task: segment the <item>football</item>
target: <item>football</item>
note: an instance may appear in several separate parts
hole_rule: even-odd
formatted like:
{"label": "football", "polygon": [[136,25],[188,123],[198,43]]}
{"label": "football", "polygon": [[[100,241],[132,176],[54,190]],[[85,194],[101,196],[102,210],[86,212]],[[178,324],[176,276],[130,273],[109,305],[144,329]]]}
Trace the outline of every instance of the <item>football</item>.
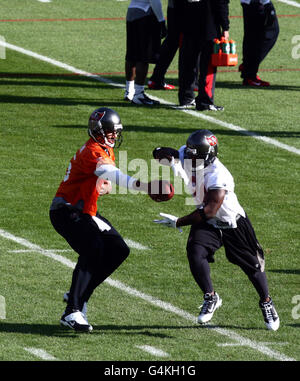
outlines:
{"label": "football", "polygon": [[168,201],[172,199],[174,195],[174,186],[169,181],[165,180],[152,180],[148,185],[148,194],[153,201],[158,202]]}

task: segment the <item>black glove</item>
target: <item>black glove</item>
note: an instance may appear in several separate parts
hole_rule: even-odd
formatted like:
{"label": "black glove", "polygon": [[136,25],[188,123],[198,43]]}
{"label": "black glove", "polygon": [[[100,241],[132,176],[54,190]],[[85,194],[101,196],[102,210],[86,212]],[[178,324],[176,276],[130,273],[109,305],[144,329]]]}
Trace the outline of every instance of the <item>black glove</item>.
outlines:
{"label": "black glove", "polygon": [[165,20],[164,20],[160,22],[160,31],[161,39],[164,39],[167,35],[167,29]]}

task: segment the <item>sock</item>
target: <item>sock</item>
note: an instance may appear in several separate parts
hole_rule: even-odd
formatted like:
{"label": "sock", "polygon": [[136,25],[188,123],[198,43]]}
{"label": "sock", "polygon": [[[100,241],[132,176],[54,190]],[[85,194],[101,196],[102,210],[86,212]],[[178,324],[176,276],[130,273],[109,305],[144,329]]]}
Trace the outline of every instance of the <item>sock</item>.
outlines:
{"label": "sock", "polygon": [[135,89],[135,82],[134,80],[132,81],[126,81],[126,92],[129,99],[132,99],[133,95],[134,97]]}

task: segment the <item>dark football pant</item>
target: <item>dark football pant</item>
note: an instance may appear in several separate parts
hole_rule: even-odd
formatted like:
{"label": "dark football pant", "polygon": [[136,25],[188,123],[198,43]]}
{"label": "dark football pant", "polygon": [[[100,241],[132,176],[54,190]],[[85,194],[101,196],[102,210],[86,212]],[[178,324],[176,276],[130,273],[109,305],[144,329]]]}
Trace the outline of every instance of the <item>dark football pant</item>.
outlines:
{"label": "dark football pant", "polygon": [[266,299],[269,295],[267,280],[264,270],[264,254],[262,249],[257,240],[254,230],[248,217],[240,217],[237,222],[237,228],[233,229],[217,229],[206,223],[191,226],[191,228],[187,244],[187,253],[192,275],[204,294],[212,292],[214,290],[210,274],[210,269],[209,262],[214,262],[214,252],[224,245],[226,258],[232,263],[238,265],[246,274],[262,300]]}
{"label": "dark football pant", "polygon": [[198,94],[196,98],[196,104],[214,104],[214,96],[216,75],[217,69],[211,63],[211,56],[213,52],[213,41],[205,41],[199,42],[187,36],[183,36],[183,41],[179,57],[179,91],[178,96],[180,105],[189,104],[194,98],[194,91],[195,79],[198,75]]}
{"label": "dark football pant", "polygon": [[171,63],[174,58],[179,47],[180,41],[181,29],[181,23],[182,15],[179,7],[179,11],[177,10],[178,6],[175,8],[168,7],[167,12],[167,23],[168,33],[161,46],[159,59],[155,67],[152,75],[150,79],[160,85],[163,85],[165,82],[165,76],[168,69]]}
{"label": "dark football pant", "polygon": [[244,27],[243,50],[243,63],[242,78],[255,79],[259,68],[260,64],[274,46],[279,34],[279,25],[275,9],[272,3],[264,5],[257,2],[256,3],[242,4],[243,10]]}
{"label": "dark football pant", "polygon": [[57,210],[50,211],[50,219],[53,226],[58,233],[68,242],[72,249],[79,254],[78,260],[73,273],[72,280],[67,308],[71,313],[74,310],[82,310],[83,304],[88,301],[94,290],[100,284],[115,271],[128,256],[130,251],[127,245],[121,236],[114,228],[109,221],[102,217],[100,218],[112,228],[110,230],[101,232],[96,224],[90,215],[77,212],[66,207],[63,207]]}

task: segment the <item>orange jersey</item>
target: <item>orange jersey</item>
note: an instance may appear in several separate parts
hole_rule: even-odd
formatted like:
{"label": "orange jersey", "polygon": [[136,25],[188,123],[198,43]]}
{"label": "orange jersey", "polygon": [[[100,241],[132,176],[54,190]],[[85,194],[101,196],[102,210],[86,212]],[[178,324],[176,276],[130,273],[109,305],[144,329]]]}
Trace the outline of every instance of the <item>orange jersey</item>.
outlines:
{"label": "orange jersey", "polygon": [[76,153],[70,161],[66,174],[57,191],[56,197],[63,197],[69,204],[76,205],[79,201],[83,201],[84,206],[83,208],[83,212],[95,217],[97,210],[97,202],[99,195],[96,185],[98,177],[94,174],[97,164],[101,159],[101,164],[111,164],[115,165],[115,157],[113,149],[107,146],[107,151],[91,138],[76,152]]}

